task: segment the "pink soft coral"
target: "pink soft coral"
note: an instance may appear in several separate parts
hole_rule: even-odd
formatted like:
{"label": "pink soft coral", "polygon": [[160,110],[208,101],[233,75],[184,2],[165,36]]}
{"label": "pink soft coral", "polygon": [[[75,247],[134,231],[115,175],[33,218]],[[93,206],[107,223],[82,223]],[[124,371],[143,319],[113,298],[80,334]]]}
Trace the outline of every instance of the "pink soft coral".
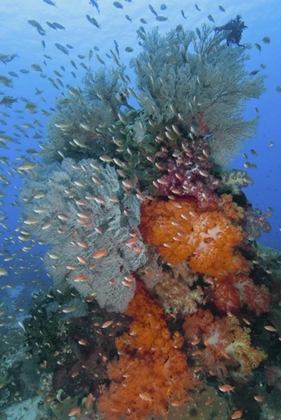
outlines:
{"label": "pink soft coral", "polygon": [[246,382],[252,378],[252,370],[258,366],[267,356],[263,351],[251,347],[250,333],[250,329],[240,327],[238,319],[234,316],[229,316],[221,318],[213,316],[209,310],[200,309],[197,313],[186,317],[183,326],[188,343],[193,341],[197,338],[203,341],[204,349],[193,352],[194,357],[199,357],[200,361],[208,370],[211,374],[222,378],[229,374],[239,382]]}

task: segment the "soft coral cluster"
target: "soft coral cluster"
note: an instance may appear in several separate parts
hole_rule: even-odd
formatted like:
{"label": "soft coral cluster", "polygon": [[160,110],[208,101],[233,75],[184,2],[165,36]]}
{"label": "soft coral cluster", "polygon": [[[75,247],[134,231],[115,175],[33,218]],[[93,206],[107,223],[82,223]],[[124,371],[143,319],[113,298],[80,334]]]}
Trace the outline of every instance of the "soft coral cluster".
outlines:
{"label": "soft coral cluster", "polygon": [[168,404],[177,405],[184,404],[187,399],[187,391],[190,387],[192,379],[184,353],[180,351],[184,341],[182,336],[176,331],[172,339],[163,317],[163,312],[148,295],[143,286],[139,284],[134,298],[130,303],[126,312],[133,319],[128,333],[122,335],[116,339],[116,345],[119,355],[119,359],[109,363],[108,368],[108,375],[111,381],[109,389],[104,389],[98,403],[99,412],[102,419],[118,420],[122,418],[129,420],[137,420],[144,419],[150,413],[161,414],[165,417],[167,413]]}
{"label": "soft coral cluster", "polygon": [[194,285],[199,277],[192,272],[186,261],[184,261],[172,267],[165,267],[165,271],[155,271],[154,267],[145,267],[144,271],[139,276],[155,297],[156,300],[164,310],[166,314],[185,315],[189,313],[195,313],[198,308],[198,304],[203,304],[203,289],[198,285]]}
{"label": "soft coral cluster", "polygon": [[200,345],[202,349],[193,352],[194,357],[199,358],[200,362],[208,369],[209,373],[221,379],[229,374],[238,381],[242,382],[246,382],[252,378],[253,374],[252,370],[258,366],[266,358],[266,354],[262,351],[251,347],[250,328],[242,328],[239,324],[239,320],[234,316],[229,316],[221,318],[215,316],[208,310],[199,309],[198,313],[186,316],[183,326],[185,333],[185,337],[189,343],[195,340],[201,341]]}
{"label": "soft coral cluster", "polygon": [[230,272],[237,272],[247,265],[246,261],[239,252],[233,249],[243,241],[243,232],[237,221],[241,216],[235,205],[229,200],[222,201],[216,210],[202,211],[195,200],[188,198],[179,198],[175,200],[165,200],[157,198],[152,201],[144,201],[141,206],[141,223],[139,227],[145,243],[156,246],[161,256],[171,264],[176,264],[188,258],[190,267],[194,273],[199,272],[218,277],[224,276]]}
{"label": "soft coral cluster", "polygon": [[158,189],[160,195],[167,196],[171,194],[178,196],[185,196],[194,197],[197,201],[200,208],[208,209],[216,207],[219,201],[218,195],[214,192],[220,183],[219,179],[215,178],[210,172],[212,164],[208,158],[210,153],[207,142],[201,139],[194,141],[182,141],[180,148],[174,151],[172,156],[167,159],[168,155],[164,150],[160,156],[160,167],[165,173],[153,183]]}

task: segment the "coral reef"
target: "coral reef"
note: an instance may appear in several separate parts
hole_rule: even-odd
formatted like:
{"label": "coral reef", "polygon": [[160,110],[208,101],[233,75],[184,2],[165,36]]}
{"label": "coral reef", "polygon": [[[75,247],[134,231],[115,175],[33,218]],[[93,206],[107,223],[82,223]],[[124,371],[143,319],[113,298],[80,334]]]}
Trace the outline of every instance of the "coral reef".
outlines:
{"label": "coral reef", "polygon": [[[162,36],[157,28],[148,34],[142,26],[137,32],[142,50],[130,63],[136,74],[136,90],[130,88],[131,82],[117,56],[111,51],[116,67],[107,70],[106,66],[92,73],[89,69],[80,87],[67,86],[67,93],[56,100],[56,111],[49,121],[48,136],[41,146],[45,166],[38,165],[29,170],[19,169],[26,176],[21,194],[22,210],[19,240],[34,246],[36,240],[47,247],[45,266],[54,283],[47,295],[39,299],[30,309],[30,316],[22,325],[29,348],[28,355],[39,372],[45,372],[46,384],[39,384],[49,410],[55,416],[94,419],[97,407],[99,419],[109,420],[141,420],[147,418],[176,418],[178,409],[194,419],[198,403],[189,404],[192,394],[204,399],[204,386],[227,380],[236,386],[256,381],[267,355],[257,339],[270,310],[273,283],[275,288],[274,301],[280,296],[280,285],[273,279],[279,266],[275,259],[266,258],[255,242],[262,230],[268,232],[270,227],[266,219],[271,213],[263,214],[251,206],[241,189],[252,182],[245,171],[225,169],[245,140],[255,133],[257,119],[246,120],[243,115],[246,100],[260,96],[264,90],[264,76],[249,74],[246,68],[250,46],[227,45],[225,32],[203,24],[199,30],[185,31],[181,25]],[[216,411],[206,408],[221,392],[213,390],[204,411],[215,417]],[[232,401],[224,399],[219,412],[229,419],[227,405]],[[269,378],[269,385],[278,386],[279,378]],[[131,98],[138,100],[139,110],[129,104]],[[267,332],[277,333],[275,326],[267,325]]]}
{"label": "coral reef", "polygon": [[119,420],[121,417],[125,419],[143,419],[149,414],[160,414],[166,417],[168,404],[183,405],[187,399],[187,391],[192,384],[192,377],[184,353],[180,351],[184,340],[179,333],[175,332],[172,338],[163,318],[163,312],[150,298],[142,285],[138,285],[134,299],[129,304],[126,314],[132,317],[129,332],[122,335],[115,340],[120,360],[109,363],[108,368],[108,374],[111,381],[109,389],[104,389],[102,395],[98,401],[99,412],[102,419]]}

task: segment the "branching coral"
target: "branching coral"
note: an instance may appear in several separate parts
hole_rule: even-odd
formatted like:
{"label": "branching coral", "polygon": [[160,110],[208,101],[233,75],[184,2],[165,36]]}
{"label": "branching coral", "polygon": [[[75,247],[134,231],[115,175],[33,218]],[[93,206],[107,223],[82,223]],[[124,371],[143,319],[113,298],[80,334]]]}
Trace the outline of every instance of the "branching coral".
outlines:
{"label": "branching coral", "polygon": [[142,285],[139,285],[135,297],[129,304],[126,314],[131,316],[133,320],[128,333],[123,335],[115,340],[119,355],[119,360],[108,364],[108,373],[111,383],[108,390],[104,389],[102,395],[98,401],[99,412],[102,419],[118,420],[122,418],[129,420],[142,420],[150,413],[166,416],[169,402],[180,405],[187,401],[187,391],[191,385],[191,373],[188,368],[185,355],[180,350],[184,341],[179,333],[175,332],[172,338],[163,318],[163,312],[146,293]]}
{"label": "branching coral", "polygon": [[234,247],[241,243],[244,234],[239,226],[232,223],[231,218],[226,217],[223,209],[226,208],[228,213],[234,218],[240,217],[230,203],[227,207],[227,201],[225,205],[215,211],[200,211],[195,201],[189,199],[179,198],[175,200],[162,200],[158,198],[156,200],[143,202],[141,206],[141,221],[140,230],[143,236],[144,242],[150,244],[157,246],[158,250],[162,257],[172,264],[176,264],[184,260],[189,259],[189,264],[194,273],[199,272],[210,275],[220,277],[230,272],[236,272],[246,264],[244,258],[238,253],[234,251]]}
{"label": "branching coral", "polygon": [[234,316],[230,316],[222,318],[216,317],[208,310],[199,309],[198,313],[191,315],[187,315],[183,327],[186,339],[190,342],[196,339],[202,339],[204,345],[203,349],[196,352],[194,357],[198,357],[201,362],[209,370],[211,374],[222,378],[229,374],[239,382],[246,382],[251,379],[253,375],[252,370],[258,366],[262,361],[266,359],[266,355],[262,350],[251,348],[250,329],[240,327],[238,319]]}

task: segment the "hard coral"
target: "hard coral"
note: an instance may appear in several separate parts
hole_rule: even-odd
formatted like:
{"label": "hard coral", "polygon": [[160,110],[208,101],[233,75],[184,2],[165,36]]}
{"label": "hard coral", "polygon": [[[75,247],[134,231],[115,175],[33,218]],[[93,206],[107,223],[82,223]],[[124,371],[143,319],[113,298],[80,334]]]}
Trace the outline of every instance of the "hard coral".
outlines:
{"label": "hard coral", "polygon": [[[239,253],[235,252],[234,247],[241,243],[243,236],[241,227],[232,223],[232,219],[239,218],[239,214],[230,203],[222,201],[222,206],[213,211],[202,211],[194,200],[186,198],[179,198],[175,200],[165,200],[158,198],[152,201],[146,201],[141,204],[141,223],[139,227],[143,237],[144,242],[158,247],[159,254],[171,264],[176,264],[184,260],[189,259],[189,265],[194,272],[199,272],[210,275],[220,277],[230,272],[236,273],[242,267],[246,265],[244,258]],[[225,214],[224,209],[226,207],[229,217]]]}
{"label": "hard coral", "polygon": [[120,358],[108,364],[108,374],[111,381],[109,389],[103,389],[103,393],[98,402],[99,413],[102,419],[118,420],[122,418],[129,420],[137,420],[144,419],[150,413],[166,416],[169,403],[183,404],[187,399],[187,391],[191,385],[191,374],[188,368],[185,355],[179,350],[183,344],[183,339],[177,331],[172,339],[163,318],[163,312],[147,294],[142,286],[138,286],[136,295],[129,305],[126,314],[133,318],[129,332],[116,339],[116,344]]}

